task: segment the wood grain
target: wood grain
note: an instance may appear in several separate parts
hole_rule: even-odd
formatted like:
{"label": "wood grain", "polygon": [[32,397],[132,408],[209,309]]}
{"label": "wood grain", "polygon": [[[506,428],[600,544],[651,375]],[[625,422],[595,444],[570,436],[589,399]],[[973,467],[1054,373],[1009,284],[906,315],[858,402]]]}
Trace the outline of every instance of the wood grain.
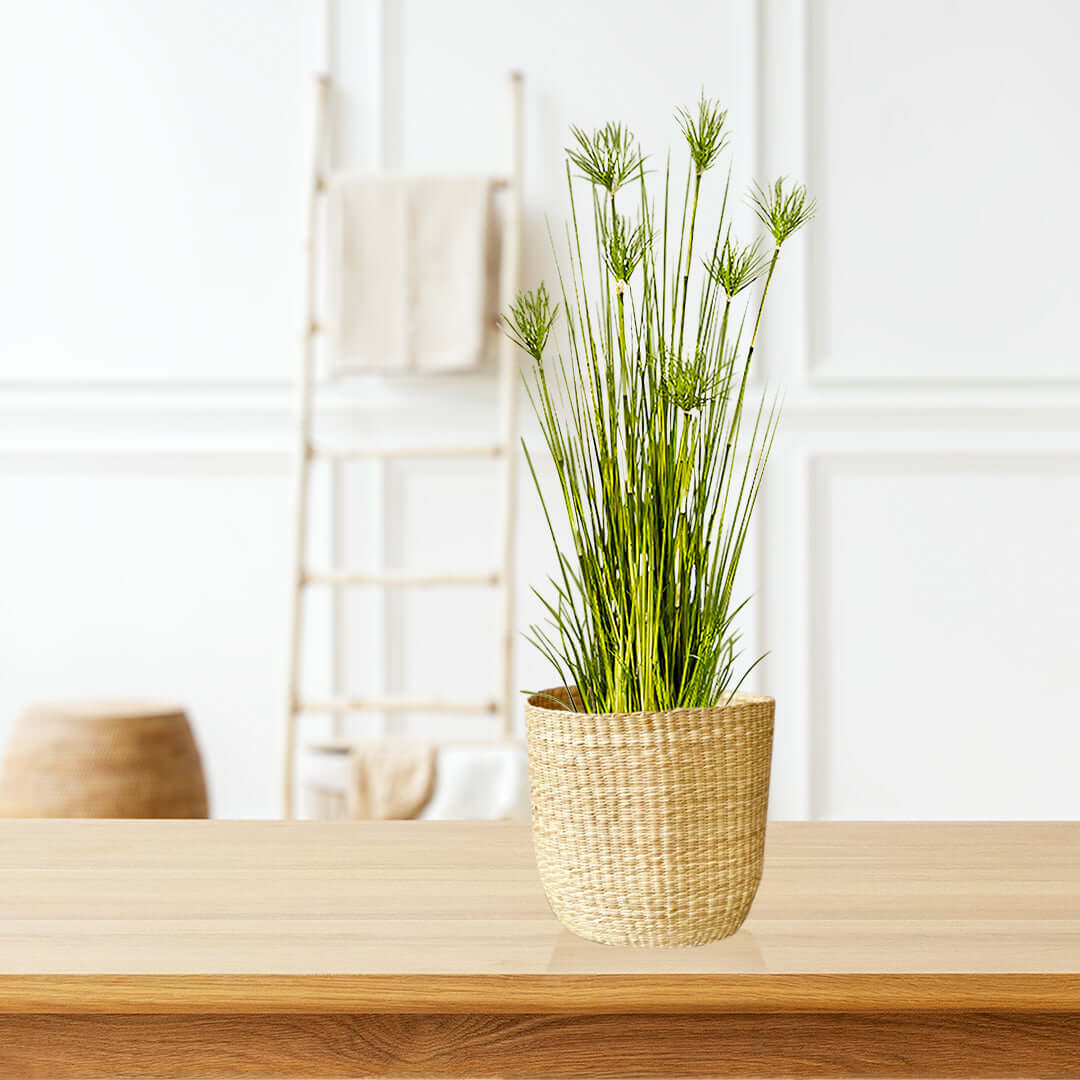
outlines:
{"label": "wood grain", "polygon": [[745,928],[731,938],[699,949],[642,950],[606,947],[574,937],[553,918],[539,885],[527,829],[514,824],[371,823],[0,821],[0,1012],[197,1013],[629,1013],[928,1010],[1080,1011],[1080,823],[770,824],[762,887]]}
{"label": "wood grain", "polygon": [[747,925],[732,938],[701,949],[645,950],[606,947],[575,938],[553,919],[539,885],[526,828],[434,823],[0,822],[0,1078],[257,1077],[912,1077],[1080,1077],[1080,824],[773,824],[768,831],[765,879]]}
{"label": "wood grain", "polygon": [[778,1012],[809,1013],[872,1013],[916,1007],[929,1013],[987,1010],[1074,1013],[1080,1001],[1080,976],[1040,975],[991,976],[958,972],[945,975],[677,975],[599,976],[577,975],[402,976],[188,975],[161,976],[103,975],[92,981],[85,976],[0,976],[0,1015],[41,1013],[106,1014],[246,1014],[353,1014],[359,1008],[377,1014],[470,1013],[479,1010],[495,1016],[541,1011],[553,1015],[607,1014],[624,1010],[637,1015],[689,1010],[703,1014]]}
{"label": "wood grain", "polygon": [[747,1015],[724,1017],[681,1015],[567,1017],[463,1015],[262,1017],[45,1016],[0,1018],[0,1078],[64,1080],[99,1078],[259,1077],[268,1080],[307,1077],[459,1078],[467,1075],[518,1078],[757,1077],[848,1077],[937,1078],[1076,1077],[1080,1072],[1080,1016],[1032,1014],[1020,1017],[975,1012],[961,1016],[892,1013],[877,1015]]}

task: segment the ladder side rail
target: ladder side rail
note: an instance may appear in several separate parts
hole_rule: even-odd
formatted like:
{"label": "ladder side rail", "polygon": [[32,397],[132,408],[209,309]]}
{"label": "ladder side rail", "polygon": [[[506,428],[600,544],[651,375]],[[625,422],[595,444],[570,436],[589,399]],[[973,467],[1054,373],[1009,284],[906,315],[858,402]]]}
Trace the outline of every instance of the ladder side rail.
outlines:
{"label": "ladder side rail", "polygon": [[303,583],[307,552],[312,394],[315,340],[319,330],[316,318],[317,290],[316,252],[319,196],[325,186],[322,173],[329,77],[322,73],[315,80],[313,111],[309,157],[310,167],[306,197],[303,280],[304,323],[299,351],[296,408],[297,414],[292,526],[291,605],[289,628],[288,681],[286,695],[283,776],[283,812],[286,819],[294,817],[296,723],[301,665],[301,643],[303,612]]}
{"label": "ladder side rail", "polygon": [[[500,596],[497,643],[500,678],[498,690],[503,735],[512,734],[516,700],[514,663],[516,626],[516,591],[515,568],[517,494],[519,363],[516,348],[505,333],[500,333],[499,349],[500,442],[504,449],[501,462],[502,492],[499,526]],[[502,240],[500,286],[500,313],[505,311],[515,298],[519,289],[521,248],[523,181],[523,76],[515,71],[509,75],[509,170],[506,211]]]}
{"label": "ladder side rail", "polygon": [[[333,458],[328,461],[330,517],[330,552],[329,639],[329,674],[331,693],[334,697],[344,697],[346,682],[346,645],[347,629],[342,576],[345,570],[348,542],[344,495],[346,469],[341,458]],[[337,712],[331,718],[331,730],[335,737],[343,737],[345,728],[345,713]],[[309,440],[309,464],[312,459]],[[309,573],[305,578],[305,583],[311,579]]]}

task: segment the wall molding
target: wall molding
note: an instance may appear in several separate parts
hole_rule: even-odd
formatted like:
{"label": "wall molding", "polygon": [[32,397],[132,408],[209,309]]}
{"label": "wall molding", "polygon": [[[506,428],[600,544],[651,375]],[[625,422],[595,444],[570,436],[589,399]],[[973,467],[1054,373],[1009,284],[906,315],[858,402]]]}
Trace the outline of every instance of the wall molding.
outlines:
{"label": "wall molding", "polygon": [[[91,392],[53,391],[29,394],[0,394],[0,458],[28,461],[36,455],[51,461],[67,460],[76,468],[80,455],[103,456],[116,463],[125,458],[242,459],[246,456],[288,462],[294,452],[295,414],[292,391],[257,395],[166,392],[129,394],[95,389]],[[814,442],[826,437],[879,442],[882,437],[907,440],[913,449],[927,440],[949,436],[987,440],[1000,446],[1037,437],[1075,442],[1080,426],[1080,398],[1056,400],[1046,397],[1018,403],[1010,398],[959,400],[938,396],[925,402],[876,396],[839,400],[835,396],[807,398],[796,395],[784,403],[780,430],[794,439]],[[329,438],[403,438],[410,433],[421,443],[437,429],[450,440],[472,436],[491,424],[494,406],[492,385],[474,385],[448,392],[440,387],[418,395],[414,390],[351,394],[329,389],[315,413],[318,430]],[[523,402],[521,434],[527,439],[538,438],[533,417]],[[768,538],[762,529],[759,552],[764,559]],[[747,407],[756,408],[756,393]]]}
{"label": "wall molding", "polygon": [[[1080,388],[1080,376],[999,375],[874,375],[847,367],[830,352],[828,344],[827,306],[824,301],[827,280],[827,241],[822,227],[808,229],[805,239],[807,272],[805,281],[806,347],[802,352],[801,379],[806,385],[820,388],[875,387],[886,393],[891,389],[930,389],[956,393],[967,389],[994,387],[1016,389]],[[802,88],[803,139],[806,183],[821,205],[824,219],[828,212],[828,193],[825,181],[823,155],[826,126],[824,103],[825,53],[825,6],[829,0],[803,0],[801,16],[803,29]]]}
{"label": "wall molding", "polygon": [[286,447],[197,446],[180,444],[162,445],[131,443],[109,447],[86,444],[21,445],[0,443],[0,473],[61,473],[67,475],[90,471],[141,471],[199,473],[280,473],[283,478],[289,474],[291,455]]}
{"label": "wall molding", "polygon": [[805,635],[807,662],[807,682],[803,699],[806,703],[806,793],[807,815],[811,820],[820,819],[827,810],[830,785],[831,713],[831,691],[828,673],[831,646],[829,613],[832,588],[827,569],[831,525],[825,513],[830,483],[843,471],[869,473],[891,471],[935,473],[952,472],[998,475],[1002,474],[1080,473],[1080,444],[1074,431],[1071,447],[1027,445],[1019,448],[989,445],[977,445],[942,448],[921,447],[881,449],[808,450],[803,455],[801,472],[805,488],[806,614]]}

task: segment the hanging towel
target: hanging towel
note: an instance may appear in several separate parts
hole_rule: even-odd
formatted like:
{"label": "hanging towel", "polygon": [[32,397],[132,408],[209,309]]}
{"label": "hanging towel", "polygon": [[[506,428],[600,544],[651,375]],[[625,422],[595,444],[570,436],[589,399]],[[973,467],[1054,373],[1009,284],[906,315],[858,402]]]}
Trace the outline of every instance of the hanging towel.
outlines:
{"label": "hanging towel", "polygon": [[435,784],[435,753],[430,745],[398,740],[374,740],[353,746],[350,753],[349,780],[345,791],[347,815],[355,819],[407,819],[416,817],[430,800]]}
{"label": "hanging towel", "polygon": [[477,367],[485,361],[497,337],[499,251],[493,180],[489,177],[401,177],[381,175],[339,174],[330,177],[328,215],[330,265],[329,326],[334,365],[339,371],[370,370],[449,372]]}

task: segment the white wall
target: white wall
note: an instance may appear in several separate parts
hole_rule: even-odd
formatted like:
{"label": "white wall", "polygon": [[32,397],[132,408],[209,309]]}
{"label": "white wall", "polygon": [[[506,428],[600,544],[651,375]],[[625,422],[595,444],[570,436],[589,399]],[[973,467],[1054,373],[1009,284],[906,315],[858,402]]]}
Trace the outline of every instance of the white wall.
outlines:
{"label": "white wall", "polygon": [[[779,698],[774,814],[784,817],[1074,817],[1071,766],[1080,750],[1077,613],[1080,609],[1080,386],[1070,309],[1077,282],[1069,198],[1080,171],[1070,107],[1080,87],[1069,44],[1080,31],[1080,9],[1070,3],[861,3],[854,0],[504,4],[493,0],[336,0],[327,31],[320,2],[135,3],[21,2],[0,14],[0,96],[5,166],[0,172],[0,536],[0,737],[21,704],[40,697],[90,693],[174,695],[190,705],[211,773],[215,812],[226,817],[275,814],[285,630],[291,380],[297,335],[304,133],[311,71],[328,62],[339,88],[333,144],[337,164],[500,169],[504,144],[503,73],[515,66],[527,75],[527,278],[548,269],[544,216],[564,217],[561,150],[568,124],[625,118],[659,157],[674,140],[669,111],[704,87],[731,106],[738,178],[786,172],[806,177],[821,199],[820,220],[786,257],[761,361],[770,381],[784,384],[788,404],[752,565],[758,596],[750,640],[773,651],[760,680]],[[482,599],[406,597],[381,613],[359,592],[349,603],[353,686],[490,688],[491,612]],[[390,473],[393,513],[383,532],[374,529],[372,471],[350,468],[351,558],[360,563],[382,543],[403,564],[484,563],[492,550],[490,467],[410,466]],[[475,377],[432,389],[357,386],[324,394],[321,423],[336,430],[473,433],[491,421],[491,383]],[[520,548],[522,621],[536,616],[526,586],[546,575],[550,558],[531,492],[523,486]],[[325,605],[312,604],[311,688],[326,687]],[[523,647],[517,683],[542,684],[545,668]]]}
{"label": "white wall", "polygon": [[1080,811],[1072,767],[1080,751],[1080,683],[1076,663],[1080,637],[1080,367],[1069,313],[1080,277],[1073,255],[1078,230],[1058,201],[1080,178],[1080,150],[1071,113],[1080,82],[1070,46],[1080,32],[1080,7],[1070,3],[813,1],[804,5],[777,0],[762,5],[766,95],[761,116],[765,167],[804,173],[822,203],[797,273],[787,276],[769,331],[771,373],[789,388],[787,423],[775,458],[764,526],[764,635],[775,654],[763,676],[781,702],[774,811],[781,817],[1075,817]]}

